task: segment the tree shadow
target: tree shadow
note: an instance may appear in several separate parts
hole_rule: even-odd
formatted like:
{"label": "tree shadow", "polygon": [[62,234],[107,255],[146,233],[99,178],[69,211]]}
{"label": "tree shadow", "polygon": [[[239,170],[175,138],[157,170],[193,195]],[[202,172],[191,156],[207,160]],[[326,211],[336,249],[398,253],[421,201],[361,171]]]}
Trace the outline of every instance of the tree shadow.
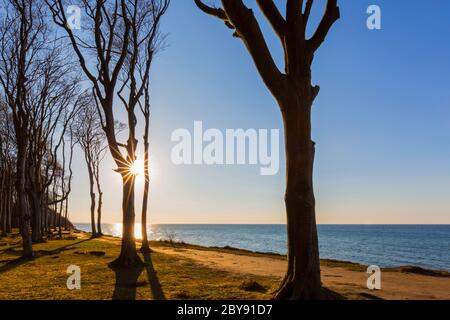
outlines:
{"label": "tree shadow", "polygon": [[328,288],[324,287],[322,287],[322,292],[323,300],[347,300],[347,298],[339,293]]}
{"label": "tree shadow", "polygon": [[137,281],[139,277],[143,270],[143,265],[138,266],[127,268],[111,268],[115,273],[116,282],[115,283],[115,287],[112,299],[115,300],[136,300]]}
{"label": "tree shadow", "polygon": [[0,274],[8,271],[26,263],[33,260],[33,258],[25,258],[19,257],[21,258],[14,259],[9,261],[0,267]]}
{"label": "tree shadow", "polygon": [[365,292],[359,294],[359,295],[364,298],[371,300],[385,300],[382,298],[369,293],[363,293]]}
{"label": "tree shadow", "polygon": [[[81,243],[91,240],[92,239],[84,239],[55,249],[49,250],[39,250],[34,252],[34,257],[30,258],[26,258],[20,257],[16,259],[11,260],[5,263],[4,265],[0,266],[0,274],[8,271],[26,263],[40,258],[44,256],[49,256],[58,254],[64,251],[75,249],[74,245],[75,246]],[[0,253],[2,253],[15,249],[11,247]],[[17,252],[20,253],[20,251]]]}
{"label": "tree shadow", "polygon": [[155,270],[151,259],[151,255],[149,253],[145,253],[143,254],[144,258],[145,266],[147,273],[151,292],[154,300],[166,300],[166,298],[163,291],[158,277]]}
{"label": "tree shadow", "polygon": [[90,241],[93,239],[89,238],[88,239],[84,239],[76,242],[75,243],[71,243],[64,246],[60,247],[50,250],[41,250],[35,251],[36,257],[46,256],[49,255],[53,255],[58,254],[64,251],[75,249],[74,245],[75,246],[84,242]]}

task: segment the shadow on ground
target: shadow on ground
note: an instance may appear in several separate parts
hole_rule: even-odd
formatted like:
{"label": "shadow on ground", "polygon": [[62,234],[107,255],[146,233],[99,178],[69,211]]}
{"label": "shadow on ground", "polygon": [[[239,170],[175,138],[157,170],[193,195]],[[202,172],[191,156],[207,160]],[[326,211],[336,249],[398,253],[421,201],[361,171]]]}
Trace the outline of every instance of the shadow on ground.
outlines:
{"label": "shadow on ground", "polygon": [[136,300],[137,281],[139,277],[143,270],[143,265],[140,266],[133,267],[127,268],[113,268],[112,270],[114,271],[116,280],[115,283],[115,287],[112,299],[115,300]]}
{"label": "shadow on ground", "polygon": [[144,254],[145,269],[146,269],[149,281],[151,293],[152,293],[153,299],[158,300],[166,300],[166,298],[163,291],[158,277],[153,265],[151,258],[151,254],[148,253]]}
{"label": "shadow on ground", "polygon": [[[48,256],[55,255],[67,250],[71,250],[75,248],[75,246],[79,244],[91,240],[89,239],[85,239],[55,249],[49,250],[38,250],[34,252],[34,258],[26,258],[20,257],[16,259],[10,260],[0,267],[0,274],[6,272],[15,268],[28,262],[39,258],[43,256]],[[8,251],[14,250],[16,248],[21,246],[11,247],[1,253]]]}
{"label": "shadow on ground", "polygon": [[158,300],[164,300],[166,299],[164,294],[158,277],[154,268],[150,254],[143,254],[144,258],[144,265],[126,268],[113,268],[116,280],[115,287],[112,299],[115,300],[136,300],[137,287],[140,287],[144,284],[137,281],[145,268],[148,277],[148,281],[153,299]]}

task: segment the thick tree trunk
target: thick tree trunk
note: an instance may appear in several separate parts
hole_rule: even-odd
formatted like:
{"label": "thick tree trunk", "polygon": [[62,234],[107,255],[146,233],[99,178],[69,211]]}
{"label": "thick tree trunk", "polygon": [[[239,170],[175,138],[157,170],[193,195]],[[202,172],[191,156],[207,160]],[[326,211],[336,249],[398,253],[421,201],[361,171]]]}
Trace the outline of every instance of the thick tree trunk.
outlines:
{"label": "thick tree trunk", "polygon": [[314,143],[311,139],[311,109],[313,98],[308,95],[294,95],[282,108],[285,133],[286,157],[286,174],[287,184],[285,200],[287,214],[288,252],[288,269],[285,278],[275,296],[278,299],[318,299],[322,298],[321,292],[320,265],[315,210],[315,201],[313,187],[313,168],[315,148]]}
{"label": "thick tree trunk", "polygon": [[123,174],[122,178],[123,180],[123,199],[122,203],[123,215],[122,241],[121,246],[121,251],[119,256],[117,259],[110,263],[110,267],[115,268],[123,268],[139,266],[143,264],[143,263],[137,253],[135,241],[135,207],[134,203],[135,197],[135,177],[130,174]]}
{"label": "thick tree trunk", "polygon": [[[26,143],[23,137],[18,137],[17,156],[16,188],[17,198],[17,212],[20,219],[20,231],[22,238],[22,249],[23,247],[22,256],[24,258],[30,258],[34,256],[32,248],[32,240],[30,232],[30,225],[31,221],[29,211],[26,205],[26,192],[25,188],[26,170],[25,166],[26,160]],[[16,132],[16,134],[21,134]]]}

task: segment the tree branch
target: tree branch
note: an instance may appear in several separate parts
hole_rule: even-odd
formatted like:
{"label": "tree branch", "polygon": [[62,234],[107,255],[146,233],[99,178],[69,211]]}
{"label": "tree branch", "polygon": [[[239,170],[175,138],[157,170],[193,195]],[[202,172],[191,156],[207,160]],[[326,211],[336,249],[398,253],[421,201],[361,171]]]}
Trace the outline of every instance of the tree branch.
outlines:
{"label": "tree branch", "polygon": [[209,15],[215,16],[223,21],[227,27],[231,29],[236,29],[233,25],[229,20],[224,10],[220,8],[217,8],[211,7],[205,4],[200,0],[194,0],[195,3],[200,10]]}
{"label": "tree branch", "polygon": [[276,65],[270,52],[258,23],[252,11],[243,4],[242,0],[222,0],[225,11],[231,22],[235,27],[238,35],[243,41],[249,51],[259,73],[271,92],[277,97],[279,93],[279,90],[283,87],[285,78]]}
{"label": "tree branch", "polygon": [[257,3],[261,10],[272,26],[279,38],[283,41],[285,33],[286,24],[285,20],[279,11],[273,0],[257,0]]}
{"label": "tree branch", "polygon": [[310,48],[314,53],[324,41],[326,36],[334,23],[340,18],[340,11],[337,5],[337,0],[328,0],[327,3],[325,12],[323,17],[316,31],[312,37],[308,40],[308,44]]}

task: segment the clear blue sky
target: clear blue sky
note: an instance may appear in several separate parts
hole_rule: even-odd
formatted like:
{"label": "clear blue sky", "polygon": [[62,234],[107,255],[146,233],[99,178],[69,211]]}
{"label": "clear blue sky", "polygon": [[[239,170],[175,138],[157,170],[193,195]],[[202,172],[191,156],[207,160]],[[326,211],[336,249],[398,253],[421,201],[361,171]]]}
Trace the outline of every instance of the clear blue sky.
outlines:
{"label": "clear blue sky", "polygon": [[[396,0],[340,0],[341,18],[335,25],[316,56],[313,71],[314,82],[322,88],[314,106],[313,121],[313,135],[317,145],[315,171],[318,223],[450,223],[450,2],[446,0],[418,1]],[[192,129],[194,120],[202,120],[205,127],[222,129],[231,128],[282,128],[281,115],[274,100],[260,79],[243,44],[218,20],[203,14],[189,0],[174,0],[161,28],[167,35],[165,50],[160,52],[155,60],[152,77],[152,108],[151,147],[154,170],[149,216],[154,223],[284,223],[284,157],[281,149],[281,170],[277,176],[259,176],[259,166],[175,166],[170,162],[171,134],[177,128]],[[87,174],[82,157],[78,152],[75,161],[75,175],[73,196],[70,202],[72,221],[89,222],[89,208]],[[121,189],[119,177],[112,170],[112,162],[108,157],[103,166],[105,199],[104,222],[121,222]],[[245,1],[254,8],[276,60],[282,67],[282,52],[277,39],[252,1]],[[366,28],[366,9],[371,4],[380,5],[382,12],[382,31],[371,31]],[[323,10],[324,2],[319,0],[313,14],[316,22]]]}

